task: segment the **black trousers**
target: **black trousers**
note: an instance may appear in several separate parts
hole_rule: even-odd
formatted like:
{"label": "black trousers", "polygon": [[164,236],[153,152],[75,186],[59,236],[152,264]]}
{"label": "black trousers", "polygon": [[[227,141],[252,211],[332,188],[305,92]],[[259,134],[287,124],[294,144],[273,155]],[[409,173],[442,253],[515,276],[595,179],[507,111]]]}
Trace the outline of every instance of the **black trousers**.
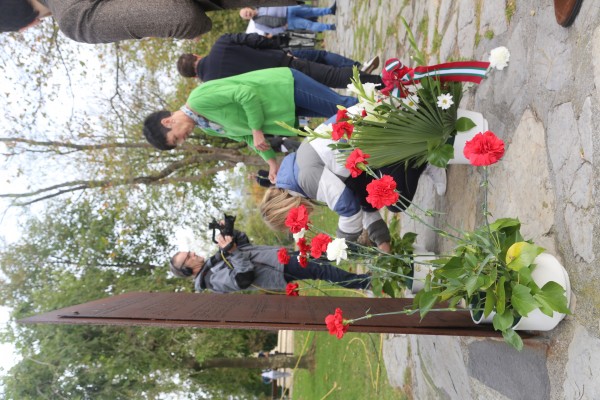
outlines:
{"label": "black trousers", "polygon": [[[301,59],[291,59],[289,67],[299,71],[319,82],[331,88],[346,88],[349,83],[353,75],[352,67],[335,67]],[[381,76],[366,74],[360,71],[360,81],[363,83],[369,83],[382,84]]]}
{"label": "black trousers", "polygon": [[299,252],[290,253],[290,260],[288,264],[284,266],[284,277],[287,282],[308,279],[326,281],[344,287],[352,289],[366,289],[369,287],[371,278],[369,274],[357,274],[351,273],[336,267],[328,261],[320,259],[311,259],[305,268],[301,267],[297,258]]}

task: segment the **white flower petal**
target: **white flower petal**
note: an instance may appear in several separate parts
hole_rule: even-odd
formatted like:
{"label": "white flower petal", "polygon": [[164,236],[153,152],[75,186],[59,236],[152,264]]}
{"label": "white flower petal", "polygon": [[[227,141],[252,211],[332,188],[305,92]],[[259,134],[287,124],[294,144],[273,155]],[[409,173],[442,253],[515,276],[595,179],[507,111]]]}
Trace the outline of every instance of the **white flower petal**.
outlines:
{"label": "white flower petal", "polygon": [[303,228],[297,233],[293,234],[294,241],[297,242],[297,241],[305,236],[306,230],[307,229]]}
{"label": "white flower petal", "polygon": [[491,50],[490,52],[490,56],[489,60],[491,68],[495,68],[498,70],[503,70],[508,64],[510,57],[510,52],[506,47],[502,46]]}
{"label": "white flower petal", "polygon": [[337,265],[342,260],[347,259],[347,253],[346,249],[349,247],[346,244],[345,239],[341,238],[337,238],[328,244],[327,249],[327,256],[328,260],[333,261],[335,260]]}

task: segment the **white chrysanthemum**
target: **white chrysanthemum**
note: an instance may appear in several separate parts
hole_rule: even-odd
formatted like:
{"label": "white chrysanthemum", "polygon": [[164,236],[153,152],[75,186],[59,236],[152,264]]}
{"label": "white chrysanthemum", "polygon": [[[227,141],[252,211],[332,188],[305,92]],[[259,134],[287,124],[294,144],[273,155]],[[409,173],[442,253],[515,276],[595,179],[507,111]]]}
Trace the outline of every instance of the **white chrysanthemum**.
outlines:
{"label": "white chrysanthemum", "polygon": [[306,230],[307,229],[303,228],[298,232],[293,234],[294,241],[297,242],[297,241],[305,236]]}
{"label": "white chrysanthemum", "polygon": [[494,49],[490,51],[490,56],[489,60],[491,68],[495,68],[498,70],[503,70],[508,64],[510,57],[510,52],[506,47],[502,46]]}
{"label": "white chrysanthemum", "polygon": [[441,108],[442,110],[446,110],[450,108],[454,103],[452,97],[452,95],[448,93],[441,95],[437,97],[437,106]]}
{"label": "white chrysanthemum", "polygon": [[328,244],[327,249],[327,256],[328,260],[333,261],[335,260],[337,265],[342,260],[347,260],[347,251],[345,250],[349,247],[346,244],[345,239],[341,238],[337,238]]}
{"label": "white chrysanthemum", "polygon": [[418,96],[409,96],[407,97],[402,99],[402,102],[405,106],[410,108],[416,111],[418,109],[418,105],[420,101]]}

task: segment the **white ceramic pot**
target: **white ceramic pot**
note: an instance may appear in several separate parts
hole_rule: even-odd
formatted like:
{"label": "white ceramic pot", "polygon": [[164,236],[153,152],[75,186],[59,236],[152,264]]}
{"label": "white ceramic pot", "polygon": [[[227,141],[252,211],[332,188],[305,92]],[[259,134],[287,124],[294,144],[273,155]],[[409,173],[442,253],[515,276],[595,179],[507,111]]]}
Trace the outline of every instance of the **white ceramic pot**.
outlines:
{"label": "white ceramic pot", "polygon": [[449,161],[449,164],[470,164],[469,160],[465,158],[463,151],[466,142],[471,139],[477,134],[488,130],[488,123],[481,113],[462,109],[457,109],[457,118],[466,117],[472,120],[477,125],[468,131],[462,132],[458,132],[455,138],[453,146],[454,148],[454,158]]}
{"label": "white ceramic pot", "polygon": [[[533,261],[536,265],[532,273],[532,277],[534,281],[539,287],[543,287],[547,282],[552,281],[556,282],[564,288],[568,307],[570,302],[571,292],[570,281],[567,272],[557,259],[553,256],[547,253],[542,253]],[[565,314],[554,312],[552,317],[545,315],[538,308],[529,313],[527,317],[522,317],[513,327],[514,330],[527,330],[546,331],[551,330],[556,327],[561,320],[565,317]],[[483,318],[483,313],[478,313],[477,319],[471,311],[474,323],[491,323],[495,314],[493,311],[487,318]]]}

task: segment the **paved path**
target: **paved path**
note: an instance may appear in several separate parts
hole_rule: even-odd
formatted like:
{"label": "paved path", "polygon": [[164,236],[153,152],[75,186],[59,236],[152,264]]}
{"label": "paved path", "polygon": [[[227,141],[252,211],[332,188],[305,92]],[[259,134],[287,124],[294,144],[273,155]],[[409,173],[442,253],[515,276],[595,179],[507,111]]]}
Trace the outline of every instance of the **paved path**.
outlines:
{"label": "paved path", "polygon": [[[600,127],[600,1],[584,0],[580,14],[572,27],[566,30],[555,23],[552,1],[536,0],[455,0],[402,1],[398,0],[338,0],[337,31],[325,34],[327,48],[361,60],[378,53],[383,59],[396,56],[408,62],[406,38],[399,16],[404,16],[422,45],[430,55],[430,63],[461,58],[487,59],[490,50],[501,45],[508,47],[511,53],[510,66],[503,71],[496,71],[481,85],[467,94],[461,107],[484,113],[493,131],[508,143],[505,159],[491,169],[492,195],[489,209],[495,217],[514,216],[522,221],[524,234],[543,246],[562,261],[569,273],[577,302],[575,314],[566,318],[556,329],[526,343],[526,347],[520,354],[499,341],[392,335],[385,342],[385,359],[391,384],[400,387],[409,380],[416,399],[600,399],[600,270],[596,255],[600,247],[600,231],[597,213],[600,165],[599,157],[600,135],[594,134]],[[445,196],[437,196],[426,177],[421,180],[416,201],[423,206],[444,211],[445,215],[433,223],[445,221],[469,229],[483,222],[478,207],[482,196],[479,171],[469,166],[451,166],[448,172],[448,190]],[[404,229],[420,232],[420,240],[429,250],[444,251],[450,247],[405,219]]]}

